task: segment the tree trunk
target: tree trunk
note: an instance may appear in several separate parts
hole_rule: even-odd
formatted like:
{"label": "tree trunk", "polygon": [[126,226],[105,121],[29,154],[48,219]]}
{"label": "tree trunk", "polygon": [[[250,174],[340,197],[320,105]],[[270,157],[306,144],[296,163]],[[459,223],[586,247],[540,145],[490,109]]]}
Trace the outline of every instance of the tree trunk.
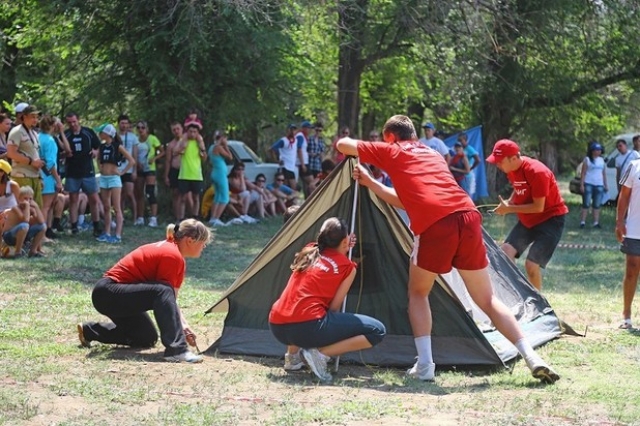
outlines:
{"label": "tree trunk", "polygon": [[364,67],[364,62],[362,56],[362,42],[364,23],[366,19],[366,12],[367,0],[346,0],[339,2],[338,13],[339,53],[338,84],[338,127],[348,126],[352,135],[359,135],[358,123],[360,107],[360,99],[359,95],[361,78]]}
{"label": "tree trunk", "polygon": [[540,156],[539,160],[545,164],[554,174],[557,174],[558,168],[558,161],[557,163],[558,156],[558,152],[556,144],[552,141],[545,140],[540,143]]}

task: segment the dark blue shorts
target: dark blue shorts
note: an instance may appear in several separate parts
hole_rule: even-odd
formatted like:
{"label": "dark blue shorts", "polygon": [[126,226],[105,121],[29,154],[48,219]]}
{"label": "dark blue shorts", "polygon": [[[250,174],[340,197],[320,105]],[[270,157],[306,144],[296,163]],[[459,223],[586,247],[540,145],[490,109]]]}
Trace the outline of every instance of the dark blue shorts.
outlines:
{"label": "dark blue shorts", "polygon": [[531,228],[527,228],[519,221],[509,234],[505,242],[516,248],[516,258],[519,258],[524,251],[529,247],[527,259],[543,268],[545,267],[551,258],[560,240],[563,232],[565,220],[565,214],[559,216],[555,216]]}
{"label": "dark blue shorts", "polygon": [[640,256],[640,240],[638,239],[624,238],[620,248],[620,251],[625,254],[635,256]]}
{"label": "dark blue shorts", "polygon": [[293,345],[305,348],[313,348],[324,347],[360,335],[364,335],[373,347],[381,342],[386,333],[385,326],[377,319],[364,315],[349,313],[343,313],[328,311],[326,315],[321,319],[297,323],[281,324],[269,324],[271,331],[278,341],[286,345]]}

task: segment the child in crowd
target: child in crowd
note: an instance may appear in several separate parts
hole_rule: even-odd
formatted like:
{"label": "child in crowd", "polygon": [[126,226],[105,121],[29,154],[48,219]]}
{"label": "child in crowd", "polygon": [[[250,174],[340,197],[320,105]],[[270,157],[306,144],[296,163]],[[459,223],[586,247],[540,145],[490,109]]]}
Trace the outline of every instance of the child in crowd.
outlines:
{"label": "child in crowd", "polygon": [[4,222],[2,230],[2,239],[6,245],[15,247],[14,259],[25,256],[26,252],[22,246],[29,245],[28,257],[45,257],[41,245],[46,229],[45,221],[40,209],[34,200],[34,190],[29,186],[24,186],[19,189],[17,204],[8,210],[4,210]]}

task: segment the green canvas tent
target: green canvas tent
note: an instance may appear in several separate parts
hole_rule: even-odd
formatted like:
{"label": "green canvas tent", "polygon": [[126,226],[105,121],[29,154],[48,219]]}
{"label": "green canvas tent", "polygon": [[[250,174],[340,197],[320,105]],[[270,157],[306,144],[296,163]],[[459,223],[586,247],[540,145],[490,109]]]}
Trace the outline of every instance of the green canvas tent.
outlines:
{"label": "green canvas tent", "polygon": [[[294,256],[305,244],[314,240],[325,218],[335,216],[350,220],[353,210],[355,186],[351,173],[355,160],[348,159],[341,163],[295,214],[272,239],[215,304],[205,313],[227,311],[221,336],[208,350],[222,353],[282,357],[286,348],[271,335],[268,326],[268,316],[271,306],[284,289],[290,274],[289,266]],[[382,343],[371,349],[344,355],[341,360],[386,366],[407,366],[413,364],[416,353],[407,312],[407,290],[409,258],[412,246],[412,234],[396,210],[364,187],[360,187],[355,210],[355,233],[359,239],[352,256],[360,265],[346,303],[346,311],[369,315],[383,321],[388,333]],[[487,317],[472,302],[456,270],[438,278],[430,296],[433,319],[432,343],[434,360],[438,366],[501,366],[518,355],[516,348],[494,329]],[[546,299],[536,291],[485,231],[485,242],[489,255],[491,277],[495,293],[513,312],[535,348],[561,335],[560,322]]]}

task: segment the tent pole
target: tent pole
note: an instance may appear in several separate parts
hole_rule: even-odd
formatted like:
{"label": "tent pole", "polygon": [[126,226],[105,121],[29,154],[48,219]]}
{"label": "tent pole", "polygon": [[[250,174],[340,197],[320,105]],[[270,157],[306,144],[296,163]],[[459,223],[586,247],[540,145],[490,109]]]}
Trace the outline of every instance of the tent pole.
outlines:
{"label": "tent pole", "polygon": [[[350,229],[350,233],[348,234],[353,234],[355,230],[355,225],[356,213],[359,191],[359,183],[354,180],[355,185],[351,216]],[[339,368],[340,356],[337,356],[335,360],[334,372],[337,372]],[[348,295],[345,295],[342,305],[341,312],[345,312],[346,308],[346,304]],[[352,247],[349,248],[348,257],[350,261],[352,258],[352,253],[353,249]],[[357,158],[357,164],[359,164],[359,158]]]}

